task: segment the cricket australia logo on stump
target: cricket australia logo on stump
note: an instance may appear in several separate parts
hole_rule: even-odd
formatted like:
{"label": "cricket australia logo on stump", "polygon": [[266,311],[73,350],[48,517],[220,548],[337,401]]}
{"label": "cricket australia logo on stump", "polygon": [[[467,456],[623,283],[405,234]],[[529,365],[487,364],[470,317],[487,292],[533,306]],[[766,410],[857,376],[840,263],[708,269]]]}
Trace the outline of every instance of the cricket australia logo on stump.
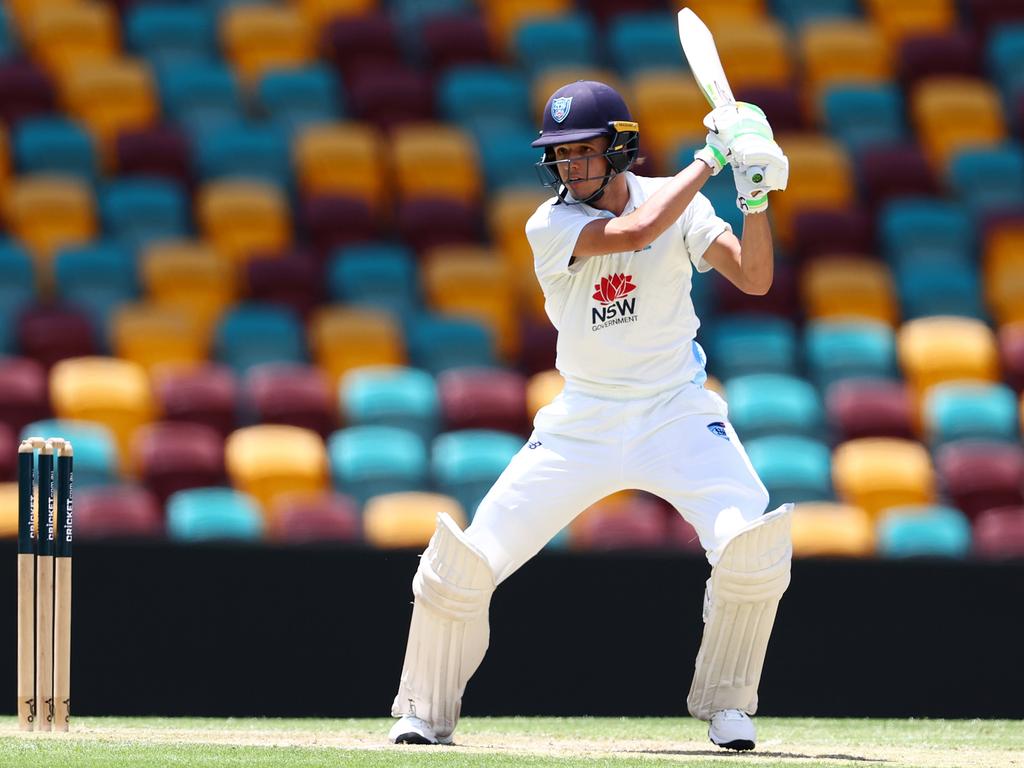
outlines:
{"label": "cricket australia logo on stump", "polygon": [[592,308],[592,330],[597,331],[612,325],[637,321],[637,317],[635,313],[636,303],[636,297],[626,298],[628,294],[636,290],[637,286],[632,283],[632,275],[620,273],[607,276],[601,278],[600,282],[594,285],[595,291],[592,298],[598,301],[601,306]]}

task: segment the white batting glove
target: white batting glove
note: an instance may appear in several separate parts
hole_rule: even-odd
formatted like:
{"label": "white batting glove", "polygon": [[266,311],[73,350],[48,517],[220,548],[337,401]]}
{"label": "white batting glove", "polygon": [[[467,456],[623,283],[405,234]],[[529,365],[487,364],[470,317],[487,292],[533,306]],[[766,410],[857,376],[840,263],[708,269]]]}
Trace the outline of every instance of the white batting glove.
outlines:
{"label": "white batting glove", "polygon": [[729,105],[716,108],[706,115],[703,122],[710,132],[718,137],[722,144],[731,149],[735,141],[740,137],[753,135],[768,139],[773,139],[773,133],[770,125],[763,111],[755,105],[744,102],[738,102],[734,105]]}
{"label": "white batting glove", "polygon": [[728,149],[714,133],[708,133],[706,139],[706,145],[702,148],[694,152],[694,159],[702,161],[710,167],[712,176],[717,175],[725,166],[729,164],[728,155]]}
{"label": "white batting glove", "polygon": [[732,155],[734,178],[737,190],[737,205],[744,214],[764,212],[768,206],[768,192],[776,190],[784,190],[788,182],[789,163],[787,158],[776,142],[757,137],[750,137],[736,141],[734,145]]}

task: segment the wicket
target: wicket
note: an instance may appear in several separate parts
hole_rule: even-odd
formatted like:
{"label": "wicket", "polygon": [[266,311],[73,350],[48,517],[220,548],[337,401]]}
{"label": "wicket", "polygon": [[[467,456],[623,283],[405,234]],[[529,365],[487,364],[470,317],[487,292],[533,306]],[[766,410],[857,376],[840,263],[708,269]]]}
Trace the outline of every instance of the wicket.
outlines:
{"label": "wicket", "polygon": [[[57,438],[29,437],[19,445],[18,611],[18,669],[17,682],[19,727],[23,730],[68,731],[70,718],[71,547],[73,536],[73,450],[70,442]],[[35,475],[35,453],[38,449],[38,484]],[[39,518],[35,515],[37,486]]]}

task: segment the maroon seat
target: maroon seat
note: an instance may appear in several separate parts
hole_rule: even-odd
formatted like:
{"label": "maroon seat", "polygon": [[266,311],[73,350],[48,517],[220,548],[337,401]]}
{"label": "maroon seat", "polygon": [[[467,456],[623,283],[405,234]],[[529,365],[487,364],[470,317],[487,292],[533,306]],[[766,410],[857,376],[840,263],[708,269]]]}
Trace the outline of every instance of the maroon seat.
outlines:
{"label": "maroon seat", "polygon": [[609,513],[583,516],[573,530],[573,546],[581,549],[596,550],[664,548],[668,543],[668,518],[660,501],[645,495],[638,495],[624,501],[623,506]]}
{"label": "maroon seat", "polygon": [[380,227],[369,206],[364,200],[336,195],[315,195],[302,201],[300,209],[300,220],[313,254],[321,263],[325,263],[335,248],[353,243],[374,240],[380,236]]}
{"label": "maroon seat", "polygon": [[154,390],[165,420],[195,422],[212,426],[224,437],[236,428],[239,397],[239,387],[234,374],[230,368],[221,364],[208,363],[200,366],[185,368],[170,367],[155,369],[153,376]]}
{"label": "maroon seat", "polygon": [[427,66],[435,73],[443,71],[451,67],[492,62],[495,58],[490,42],[490,35],[481,17],[473,14],[460,14],[456,15],[444,15],[432,18],[425,23],[422,30],[422,43]]}
{"label": "maroon seat", "polygon": [[268,363],[254,366],[248,370],[243,383],[244,400],[255,421],[262,423],[288,424],[312,430],[325,437],[339,427],[339,409],[329,380],[322,370],[314,366],[286,363]]}
{"label": "maroon seat", "polygon": [[953,502],[971,518],[989,508],[1024,504],[1024,448],[1016,444],[971,440],[962,440],[943,445],[937,452],[936,463],[939,478],[946,492]]}
{"label": "maroon seat", "polygon": [[51,305],[35,305],[22,312],[17,319],[17,344],[23,355],[39,360],[47,369],[64,358],[99,354],[99,349],[94,328],[89,316],[83,311],[69,306]]}
{"label": "maroon seat", "polygon": [[56,109],[55,87],[49,76],[33,63],[22,61],[10,61],[0,63],[0,120],[10,127],[25,117],[48,114]]}
{"label": "maroon seat", "polygon": [[87,488],[76,491],[74,502],[75,539],[136,538],[163,538],[165,531],[163,517],[160,506],[155,496],[143,487],[126,485],[113,485]]}
{"label": "maroon seat", "polygon": [[976,554],[985,558],[997,559],[1014,557],[1019,558],[1024,557],[1024,505],[990,509],[983,512],[973,521],[973,547]]}
{"label": "maroon seat", "polygon": [[714,281],[715,305],[723,314],[741,313],[751,313],[770,314],[790,319],[797,319],[800,308],[797,292],[796,270],[793,263],[779,260],[775,262],[773,282],[767,294],[761,295],[753,295],[742,292],[727,280],[717,275]]}
{"label": "maroon seat", "polygon": [[974,30],[976,39],[982,43],[988,39],[995,28],[1006,24],[1024,21],[1024,0],[966,0],[966,16]]}
{"label": "maroon seat", "polygon": [[903,40],[900,46],[898,56],[898,75],[905,91],[909,93],[918,81],[926,77],[954,75],[972,77],[982,75],[977,46],[972,36],[965,33],[911,36]]}
{"label": "maroon seat", "polygon": [[836,430],[839,442],[862,437],[892,437],[913,438],[912,406],[909,392],[904,382],[881,379],[856,379],[839,380],[830,386],[826,395],[826,409],[829,420]]}
{"label": "maroon seat", "polygon": [[796,88],[780,86],[760,86],[740,89],[737,96],[740,100],[756,104],[764,110],[776,134],[805,131],[811,128],[804,116],[801,96]]}
{"label": "maroon seat", "polygon": [[324,56],[346,81],[350,81],[356,70],[362,68],[377,68],[393,66],[402,63],[401,47],[395,27],[385,14],[366,14],[368,15],[339,18],[328,23],[322,32],[321,45]]}
{"label": "maroon seat", "polygon": [[0,481],[14,481],[17,475],[18,433],[8,423],[0,422]]}
{"label": "maroon seat", "polygon": [[538,319],[528,313],[521,323],[521,346],[519,368],[527,375],[549,370],[555,367],[557,339],[557,331],[547,319]]}
{"label": "maroon seat", "polygon": [[1017,95],[1014,105],[1012,107],[1011,119],[1016,126],[1016,131],[1018,139],[1024,141],[1024,91]]}
{"label": "maroon seat", "polygon": [[434,104],[433,85],[428,75],[416,69],[402,65],[392,65],[380,67],[370,67],[362,66],[351,74],[348,90],[351,109],[355,117],[374,124],[386,130],[403,123],[430,121],[434,116]]}
{"label": "maroon seat", "polygon": [[667,540],[667,545],[673,548],[694,553],[703,553],[703,547],[700,542],[696,530],[689,522],[684,519],[680,513],[665,502],[668,509]]}
{"label": "maroon seat", "polygon": [[587,12],[593,16],[596,23],[602,26],[606,25],[617,17],[624,14],[660,12],[664,10],[664,3],[659,0],[588,0],[586,7]]}
{"label": "maroon seat", "polygon": [[939,194],[939,189],[927,160],[919,146],[912,144],[867,148],[859,155],[858,170],[862,183],[864,199],[870,211],[874,211],[891,198],[921,196],[932,197]]}
{"label": "maroon seat", "polygon": [[526,379],[521,373],[494,368],[473,367],[448,369],[438,375],[437,382],[441,411],[447,430],[476,429],[494,429],[525,435],[528,430],[526,399]]}
{"label": "maroon seat", "polygon": [[998,333],[998,340],[1004,380],[1019,393],[1024,392],[1024,322],[1008,323],[1000,327]]}
{"label": "maroon seat", "polygon": [[116,166],[120,174],[152,175],[171,178],[186,186],[191,182],[191,152],[188,140],[184,133],[170,126],[160,126],[141,130],[124,132],[118,135],[115,145]]}
{"label": "maroon seat", "polygon": [[356,501],[348,496],[333,492],[313,493],[289,493],[276,497],[273,504],[270,534],[273,540],[294,544],[319,542],[358,541],[362,538],[362,526]]}
{"label": "maroon seat", "polygon": [[801,262],[826,254],[876,254],[872,223],[866,213],[859,209],[852,208],[844,210],[808,210],[797,213],[794,218],[793,231],[793,256]]}
{"label": "maroon seat", "polygon": [[399,203],[397,216],[399,233],[402,239],[420,255],[434,247],[441,245],[479,242],[481,217],[477,208],[451,199],[418,198],[405,200]]}
{"label": "maroon seat", "polygon": [[975,217],[975,221],[978,231],[979,242],[986,243],[1001,229],[1024,230],[1024,205],[1018,206],[1001,207],[996,210],[988,211]]}
{"label": "maroon seat", "polygon": [[286,306],[302,317],[306,317],[323,299],[323,275],[318,262],[310,254],[299,251],[294,251],[275,258],[254,258],[249,260],[244,268],[248,297],[256,301]]}
{"label": "maroon seat", "polygon": [[143,484],[153,492],[163,504],[172,493],[183,489],[222,485],[225,477],[224,460],[224,437],[213,427],[202,423],[162,421],[145,424],[135,433],[133,449],[136,469]]}
{"label": "maroon seat", "polygon": [[25,357],[0,357],[0,422],[10,427],[15,433],[19,433],[26,424],[47,418],[51,415],[46,371],[40,361]]}

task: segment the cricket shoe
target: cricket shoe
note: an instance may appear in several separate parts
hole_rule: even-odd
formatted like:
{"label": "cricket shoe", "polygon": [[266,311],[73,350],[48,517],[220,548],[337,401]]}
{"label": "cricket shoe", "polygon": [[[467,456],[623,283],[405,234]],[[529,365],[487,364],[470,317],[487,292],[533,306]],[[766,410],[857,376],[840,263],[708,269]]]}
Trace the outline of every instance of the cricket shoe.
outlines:
{"label": "cricket shoe", "polygon": [[388,738],[391,743],[399,744],[444,745],[451,745],[453,741],[451,735],[438,737],[429,723],[415,716],[405,715],[394,724],[390,730]]}
{"label": "cricket shoe", "polygon": [[755,748],[756,732],[754,723],[746,713],[737,709],[725,709],[714,713],[711,717],[709,728],[709,739],[719,747],[740,751],[751,750]]}

